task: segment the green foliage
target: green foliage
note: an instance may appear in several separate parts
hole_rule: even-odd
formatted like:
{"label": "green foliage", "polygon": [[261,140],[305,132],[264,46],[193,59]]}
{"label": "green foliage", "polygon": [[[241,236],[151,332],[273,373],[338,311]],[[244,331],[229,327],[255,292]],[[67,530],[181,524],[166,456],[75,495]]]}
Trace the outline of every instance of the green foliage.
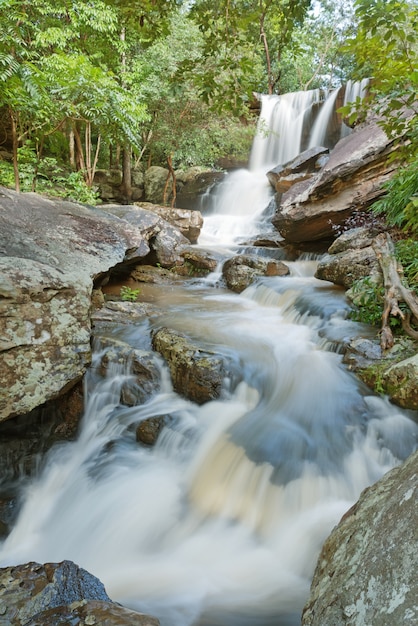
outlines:
{"label": "green foliage", "polygon": [[384,298],[384,290],[383,285],[374,281],[369,276],[355,281],[347,294],[355,307],[350,314],[350,319],[374,326],[379,326],[381,322]]}
{"label": "green foliage", "polygon": [[268,92],[279,91],[282,68],[281,60],[285,50],[293,45],[292,36],[293,30],[302,23],[310,4],[310,0],[237,0],[233,2],[222,0],[215,2],[211,0],[197,0],[192,4],[191,15],[200,28],[204,38],[204,57],[206,61],[200,79],[200,90],[207,103],[219,110],[227,109],[239,114],[251,99],[253,91],[263,91]]}
{"label": "green foliage", "polygon": [[14,173],[12,164],[6,161],[0,160],[0,185],[5,186],[3,187],[13,188],[15,180],[14,177]]}
{"label": "green foliage", "polygon": [[129,287],[125,285],[121,287],[120,292],[121,299],[124,301],[128,301],[133,302],[137,301],[138,298],[140,293],[140,289],[139,288],[135,289]]}
{"label": "green foliage", "polygon": [[[384,301],[384,288],[381,282],[377,282],[370,277],[366,277],[356,281],[347,293],[355,308],[350,314],[350,319],[375,326],[381,326]],[[403,240],[399,240],[395,246],[395,251],[396,257],[403,269],[405,286],[418,292],[418,241],[410,238]],[[390,317],[390,324],[394,330],[401,330],[401,324],[399,318]],[[400,303],[400,308],[404,309],[404,304]]]}
{"label": "green foliage", "polygon": [[[346,49],[353,57],[356,63],[353,78],[372,77],[371,93],[374,108],[382,118],[381,124],[388,136],[395,137],[407,133],[414,139],[413,154],[416,147],[418,102],[416,98],[418,83],[418,74],[416,70],[418,63],[418,5],[410,0],[357,0],[355,4],[358,27],[356,34],[347,42]],[[404,115],[407,109],[413,115]]]}
{"label": "green foliage", "polygon": [[[147,138],[143,151],[147,157],[152,156],[152,163],[165,165],[167,157],[171,157],[174,167],[193,165],[213,166],[220,157],[228,155],[238,158],[247,158],[253,133],[229,112],[214,112],[200,95],[203,83],[207,80],[209,65],[204,53],[204,37],[196,24],[189,18],[181,14],[174,14],[169,23],[168,31],[134,59],[127,79],[132,95],[142,101],[146,101],[151,118],[143,123],[143,136]],[[214,68],[219,75],[222,71],[217,65],[218,58],[212,60]]]}
{"label": "green foliage", "polygon": [[405,281],[410,288],[418,292],[418,241],[414,239],[409,238],[400,240],[395,244],[396,255],[402,265],[404,273]]}
{"label": "green foliage", "polygon": [[411,163],[399,169],[395,176],[385,184],[386,195],[377,202],[373,204],[372,209],[375,214],[384,214],[385,218],[389,225],[399,227],[415,235],[418,235],[418,156]]}
{"label": "green foliage", "polygon": [[[59,197],[76,202],[94,205],[98,204],[98,194],[95,189],[87,186],[81,171],[69,172],[60,167],[56,159],[52,157],[46,157],[38,161],[35,152],[26,145],[19,149],[19,165],[21,184],[21,191],[25,192],[34,191],[53,197]],[[12,164],[6,161],[0,161],[0,185],[11,188],[14,186],[14,174]]]}

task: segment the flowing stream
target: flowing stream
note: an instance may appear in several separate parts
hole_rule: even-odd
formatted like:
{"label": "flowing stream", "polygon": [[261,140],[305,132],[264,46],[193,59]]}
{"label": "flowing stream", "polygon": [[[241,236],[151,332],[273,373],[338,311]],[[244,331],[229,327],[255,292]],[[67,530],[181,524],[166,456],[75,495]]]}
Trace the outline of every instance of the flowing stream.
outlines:
{"label": "flowing stream", "polygon": [[[18,520],[0,550],[1,564],[70,559],[102,579],[111,598],[126,606],[158,616],[163,626],[297,626],[321,545],[336,523],[364,489],[409,455],[417,445],[418,427],[406,413],[368,390],[342,365],[339,347],[347,337],[368,331],[347,319],[348,306],[342,290],[314,278],[316,259],[302,258],[290,264],[291,276],[264,278],[238,296],[222,288],[217,274],[168,289],[154,286],[149,293],[161,313],[115,331],[114,335],[140,350],[149,348],[149,328],[167,326],[185,333],[201,345],[225,356],[235,364],[220,399],[198,406],[174,393],[167,369],[159,356],[154,356],[161,375],[160,390],[142,405],[131,407],[120,404],[122,384],[133,379],[129,365],[109,370],[106,380],[97,374],[104,348],[98,344],[91,369],[86,378],[86,408],[78,439],[51,449],[38,476],[22,487],[22,504]],[[236,241],[255,223],[259,225],[270,194],[257,166],[253,171],[237,173],[241,187],[245,178],[256,195],[244,192],[235,208],[236,195],[224,186],[201,236],[205,244],[236,250]],[[134,426],[149,417],[171,416],[153,449],[136,443]]]}

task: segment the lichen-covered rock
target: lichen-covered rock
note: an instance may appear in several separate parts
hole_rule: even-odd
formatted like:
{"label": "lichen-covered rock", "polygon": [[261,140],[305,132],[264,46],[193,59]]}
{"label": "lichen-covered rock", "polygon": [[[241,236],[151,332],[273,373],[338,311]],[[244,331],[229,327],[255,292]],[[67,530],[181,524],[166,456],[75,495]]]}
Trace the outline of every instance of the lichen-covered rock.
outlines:
{"label": "lichen-covered rock", "polygon": [[359,249],[372,246],[374,238],[375,238],[379,231],[377,229],[366,227],[355,227],[357,228],[352,228],[342,233],[330,246],[328,250],[329,254],[336,254],[354,249]]}
{"label": "lichen-covered rock", "polygon": [[90,573],[69,561],[58,563],[47,563],[43,565],[35,562],[0,569],[0,624],[7,626],[54,626],[71,624],[73,626],[91,626],[95,624],[102,626],[158,626],[159,621],[155,618],[130,611],[112,602],[108,596],[102,583]]}
{"label": "lichen-covered rock", "polygon": [[223,266],[223,276],[229,289],[238,293],[240,293],[261,276],[283,276],[289,274],[289,267],[280,261],[273,259],[266,259],[253,255],[239,255],[226,261]]}
{"label": "lichen-covered rock", "polygon": [[360,279],[373,275],[377,276],[380,272],[379,264],[374,249],[370,246],[356,249],[350,249],[334,254],[328,254],[321,258],[318,264],[315,274],[316,278],[329,281],[342,286],[347,289],[353,286],[354,282]]}
{"label": "lichen-covered rock", "polygon": [[90,312],[93,281],[107,273],[112,267],[128,262],[139,262],[149,251],[146,240],[137,228],[96,208],[58,200],[50,200],[33,193],[19,194],[0,187],[0,420],[25,413],[64,392],[82,377],[90,361]]}
{"label": "lichen-covered rock", "polygon": [[418,353],[409,358],[401,361],[389,367],[383,374],[382,378],[383,385],[387,392],[390,396],[392,401],[403,408],[418,410]]}
{"label": "lichen-covered rock", "polygon": [[302,622],[303,626],[411,626],[418,624],[418,579],[416,565],[416,555],[418,551],[417,514],[418,480],[418,451],[401,466],[386,474],[382,479],[362,493],[359,500],[345,515],[325,543],[320,555],[312,583],[310,597],[304,609]]}
{"label": "lichen-covered rock", "polygon": [[180,333],[169,328],[163,328],[153,333],[152,341],[154,349],[160,353],[167,362],[169,369],[174,389],[183,396],[199,404],[203,404],[220,396],[227,370],[225,358],[210,351],[202,349],[188,338]]}
{"label": "lichen-covered rock", "polygon": [[58,395],[68,384],[76,382],[84,372],[90,358],[90,322],[89,317],[91,282],[80,273],[78,283],[59,270],[33,260],[13,257],[0,257],[0,389],[0,418],[28,412],[48,399]]}
{"label": "lichen-covered rock", "polygon": [[[144,179],[145,195],[145,200],[157,204],[163,202],[163,198],[167,180],[170,176],[169,170],[159,166],[151,166],[146,170]],[[167,190],[167,200],[171,199],[171,186],[169,183]]]}

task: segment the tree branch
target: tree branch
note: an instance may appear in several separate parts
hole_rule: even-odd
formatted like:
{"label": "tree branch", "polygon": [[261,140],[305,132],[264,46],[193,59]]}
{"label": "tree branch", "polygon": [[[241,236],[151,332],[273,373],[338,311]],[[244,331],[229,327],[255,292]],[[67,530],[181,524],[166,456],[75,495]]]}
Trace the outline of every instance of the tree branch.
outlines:
{"label": "tree branch", "polygon": [[[418,322],[418,298],[415,293],[403,285],[401,281],[401,276],[404,270],[395,257],[395,251],[393,242],[387,233],[380,233],[374,241],[373,247],[382,271],[385,292],[384,299],[384,308],[382,316],[382,324],[380,334],[380,343],[383,351],[393,346],[394,341],[392,332],[389,325],[390,316],[399,317],[401,320],[402,326],[406,334],[415,339],[418,339],[418,332],[412,328],[410,323],[412,315],[413,321]],[[406,313],[402,311],[399,305],[400,302],[404,302],[411,311]]]}

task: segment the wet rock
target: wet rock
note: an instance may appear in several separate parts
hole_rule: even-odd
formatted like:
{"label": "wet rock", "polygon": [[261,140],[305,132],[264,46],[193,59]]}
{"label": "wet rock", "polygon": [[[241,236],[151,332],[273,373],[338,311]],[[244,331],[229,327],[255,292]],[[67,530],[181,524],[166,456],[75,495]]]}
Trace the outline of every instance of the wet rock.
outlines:
{"label": "wet rock", "polygon": [[382,359],[383,356],[379,341],[361,338],[356,338],[347,345],[343,359],[343,363],[348,365],[349,369],[356,372],[359,370],[374,364]]}
{"label": "wet rock", "polygon": [[183,264],[176,267],[175,270],[176,274],[183,276],[203,276],[215,271],[222,259],[221,255],[203,249],[192,247],[191,246],[182,249],[181,256],[183,260]]}
{"label": "wet rock", "polygon": [[162,328],[154,333],[152,339],[154,349],[160,353],[167,362],[170,372],[172,383],[175,390],[185,397],[199,404],[218,398],[223,388],[224,379],[227,374],[227,363],[225,358],[207,350],[202,349],[185,336],[178,332],[167,328]]}
{"label": "wet rock", "polygon": [[377,483],[363,492],[359,500],[345,515],[323,546],[312,582],[310,597],[304,609],[302,622],[303,626],[322,626],[343,624],[349,626],[411,626],[417,623],[418,609],[416,602],[418,595],[418,580],[416,570],[416,555],[418,548],[418,538],[416,522],[416,506],[418,491],[418,451],[401,466],[389,472]]}
{"label": "wet rock", "polygon": [[153,353],[133,348],[124,342],[113,339],[106,338],[101,340],[101,346],[107,349],[102,357],[100,365],[100,374],[105,377],[118,369],[129,371],[133,375],[121,386],[121,403],[130,406],[135,406],[144,402],[159,389],[160,381],[160,372],[155,360]]}
{"label": "wet rock", "polygon": [[388,138],[375,120],[371,120],[364,124],[357,126],[351,134],[340,140],[330,154],[330,158],[324,167],[310,179],[293,185],[281,198],[281,202],[272,222],[286,240],[295,243],[312,241],[335,237],[335,228],[342,225],[356,211],[363,210],[383,194],[383,183],[390,179],[397,170],[397,162],[388,158],[395,148],[394,142]]}
{"label": "wet rock", "polygon": [[28,413],[0,423],[0,474],[3,483],[11,483],[25,475],[29,475],[38,469],[40,456],[44,455],[51,446],[59,441],[73,440],[78,432],[79,423],[84,411],[83,386],[81,382],[57,398],[47,402]]}
{"label": "wet rock", "polygon": [[155,310],[151,304],[138,302],[112,301],[107,301],[103,307],[92,312],[93,334],[96,336],[101,335],[106,328],[115,326],[135,324],[153,314]]}
{"label": "wet rock", "polygon": [[315,277],[320,279],[329,281],[347,288],[352,287],[353,283],[358,280],[372,275],[376,276],[380,276],[380,267],[375,253],[372,246],[361,248],[348,250],[335,254],[329,254],[323,257],[319,262],[315,273]]}
{"label": "wet rock", "polygon": [[240,293],[261,276],[283,276],[289,274],[289,270],[288,266],[278,260],[261,258],[254,255],[239,255],[226,261],[223,266],[223,276],[229,289],[236,292]]}
{"label": "wet rock", "polygon": [[143,202],[139,203],[136,203],[139,207],[152,212],[162,218],[180,231],[183,236],[187,238],[189,242],[193,244],[197,243],[203,224],[203,218],[200,211],[177,208],[172,208],[154,204],[147,202]]}
{"label": "wet rock", "polygon": [[0,420],[26,413],[63,393],[83,376],[91,358],[90,329],[91,294],[94,280],[105,274],[115,265],[124,263],[128,260],[139,262],[146,251],[146,241],[137,228],[99,209],[58,200],[50,200],[35,194],[19,194],[0,187]]}
{"label": "wet rock", "polygon": [[26,623],[25,626],[126,626],[158,626],[159,622],[156,618],[138,613],[111,602],[97,601],[92,600],[75,603],[70,606],[53,608],[42,612]]}
{"label": "wet rock", "polygon": [[317,171],[324,166],[328,158],[329,150],[323,147],[314,147],[303,152],[294,159],[283,165],[278,166],[267,173],[267,177],[270,183],[277,193],[283,194],[294,184],[311,178],[313,173]]}
{"label": "wet rock", "polygon": [[95,577],[69,560],[58,563],[31,563],[0,569],[0,623],[10,626],[40,626],[66,624],[85,626],[97,624],[103,626],[107,624],[123,626],[130,624],[141,626],[158,626],[159,622],[154,618],[142,615],[121,607],[110,600],[102,583]]}
{"label": "wet rock", "polygon": [[181,207],[193,210],[200,208],[201,200],[205,193],[225,177],[225,172],[210,170],[200,167],[192,167],[183,171],[176,170],[177,186],[177,191],[176,204]]}
{"label": "wet rock", "polygon": [[153,446],[156,442],[161,431],[168,419],[168,417],[159,416],[161,417],[155,417],[149,418],[143,421],[137,426],[136,431],[136,440],[148,446]]}
{"label": "wet rock", "polygon": [[183,281],[178,275],[178,270],[182,265],[182,261],[180,260],[180,264],[168,269],[159,266],[145,265],[139,265],[131,272],[130,277],[138,283],[159,284],[179,283]]}

